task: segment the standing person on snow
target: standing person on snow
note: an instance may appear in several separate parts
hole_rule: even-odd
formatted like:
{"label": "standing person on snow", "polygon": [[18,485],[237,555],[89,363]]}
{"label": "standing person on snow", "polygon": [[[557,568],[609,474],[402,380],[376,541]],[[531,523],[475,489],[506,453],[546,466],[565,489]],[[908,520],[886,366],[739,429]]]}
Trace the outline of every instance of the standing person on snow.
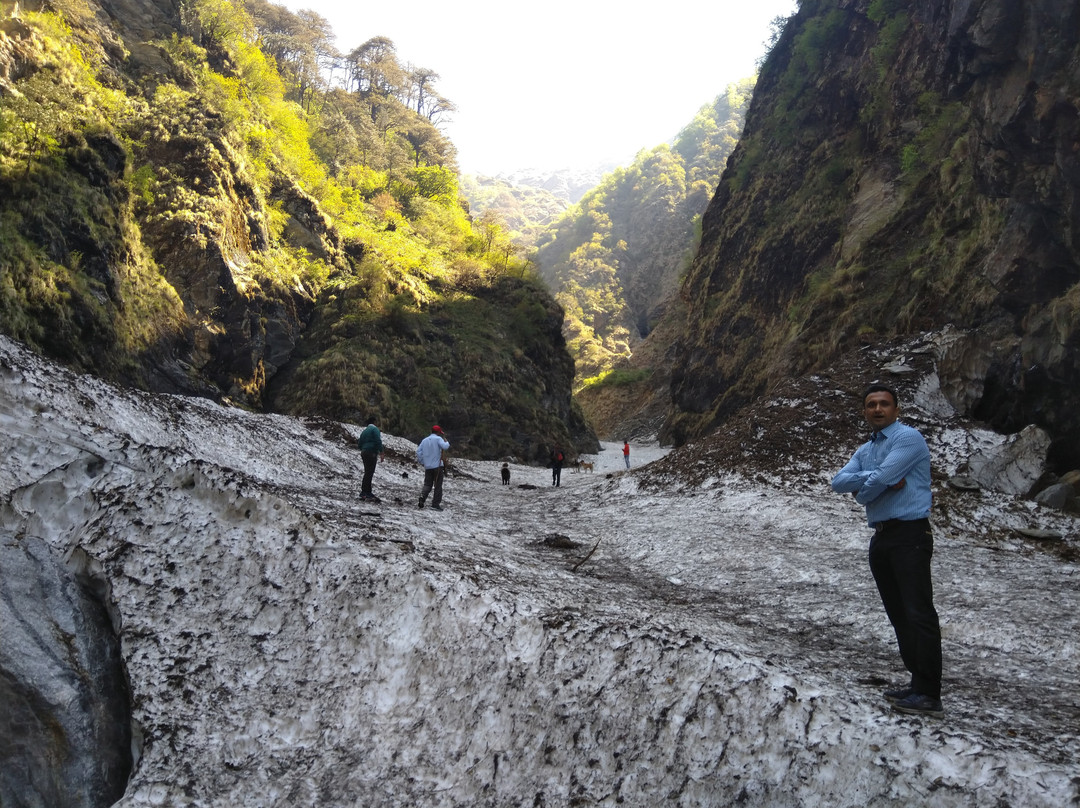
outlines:
{"label": "standing person on snow", "polygon": [[624,458],[626,468],[629,469],[630,467],[630,446],[627,440],[624,439],[624,445],[622,451]]}
{"label": "standing person on snow", "polygon": [[560,447],[556,446],[550,454],[550,462],[552,473],[553,486],[559,487],[561,480],[561,472],[564,461],[564,456]]}
{"label": "standing person on snow", "polygon": [[364,467],[360,497],[361,501],[380,502],[382,501],[372,493],[372,479],[378,461],[382,455],[384,448],[381,438],[381,432],[375,424],[375,417],[367,419],[367,425],[359,437],[357,441]]}
{"label": "standing person on snow", "polygon": [[433,488],[432,509],[441,510],[443,476],[444,472],[443,452],[450,449],[450,443],[444,438],[444,434],[440,426],[434,424],[431,434],[421,441],[417,449],[417,460],[425,467],[425,478],[418,505],[420,509],[424,508],[426,498]]}
{"label": "standing person on snow", "polygon": [[931,574],[933,540],[929,518],[932,496],[930,486],[930,455],[925,439],[917,430],[897,421],[899,410],[896,392],[883,384],[871,384],[863,395],[863,415],[873,431],[870,441],[861,446],[832,480],[833,491],[854,494],[857,502],[865,506],[868,524],[875,529],[869,548],[870,567],[887,614],[895,631],[901,657],[911,677],[909,686],[886,691],[883,695],[898,712],[942,717],[941,689],[942,667],[941,636],[938,616],[934,607]]}

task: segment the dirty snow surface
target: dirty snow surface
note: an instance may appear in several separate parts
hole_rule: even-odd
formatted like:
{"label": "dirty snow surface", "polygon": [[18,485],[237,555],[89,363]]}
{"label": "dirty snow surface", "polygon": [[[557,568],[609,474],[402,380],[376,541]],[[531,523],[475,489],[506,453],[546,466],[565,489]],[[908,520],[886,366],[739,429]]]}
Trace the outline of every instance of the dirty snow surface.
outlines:
{"label": "dirty snow surface", "polygon": [[[831,494],[827,481],[855,447],[854,434],[802,431],[795,442],[813,449],[799,460],[768,438],[769,411],[737,441],[669,452],[654,445],[632,445],[632,470],[624,470],[620,445],[604,445],[593,473],[566,468],[556,489],[548,469],[513,464],[511,485],[500,484],[498,463],[452,459],[442,512],[415,507],[421,479],[410,441],[391,435],[374,480],[382,505],[360,503],[357,427],[228,409],[204,400],[133,393],[58,369],[0,338],[0,540],[42,537],[62,555],[79,546],[99,566],[118,619],[141,752],[121,806],[594,806],[818,806],[1066,806],[1080,803],[1080,596],[1076,520],[988,490],[942,495],[935,509],[935,584],[945,655],[944,720],[893,714],[879,693],[906,680],[865,559],[869,532],[854,500]],[[810,430],[818,397],[770,404]],[[957,464],[945,432],[930,441],[938,468]],[[1054,543],[1024,538],[1018,527],[1041,527],[1062,534]],[[756,428],[764,461],[751,464]]]}

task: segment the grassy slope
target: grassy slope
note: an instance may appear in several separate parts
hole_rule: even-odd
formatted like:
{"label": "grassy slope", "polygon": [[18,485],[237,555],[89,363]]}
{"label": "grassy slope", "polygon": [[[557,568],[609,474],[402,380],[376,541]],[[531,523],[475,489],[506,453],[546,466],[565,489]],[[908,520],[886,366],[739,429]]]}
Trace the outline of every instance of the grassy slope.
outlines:
{"label": "grassy slope", "polygon": [[[189,7],[200,16],[201,45],[189,38],[179,21],[162,21],[154,41],[139,41],[137,51],[156,68],[138,71],[115,41],[91,3],[66,0],[54,11],[3,21],[3,46],[18,68],[8,79],[0,126],[0,307],[4,331],[78,368],[142,387],[229,397],[236,403],[349,419],[375,414],[387,430],[405,434],[432,420],[460,421],[459,444],[467,454],[508,453],[548,439],[589,449],[596,441],[570,400],[571,362],[558,332],[559,310],[541,287],[519,277],[526,269],[483,243],[462,210],[452,169],[420,166],[392,173],[360,165],[330,170],[308,146],[319,119],[291,102],[273,64],[256,47],[236,6],[211,0]],[[397,360],[410,360],[421,383],[413,384]]]}

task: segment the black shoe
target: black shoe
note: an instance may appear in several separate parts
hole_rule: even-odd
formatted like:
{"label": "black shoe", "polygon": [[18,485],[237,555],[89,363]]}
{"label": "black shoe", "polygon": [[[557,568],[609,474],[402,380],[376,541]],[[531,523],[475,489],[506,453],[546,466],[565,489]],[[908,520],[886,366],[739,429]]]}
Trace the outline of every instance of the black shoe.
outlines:
{"label": "black shoe", "polygon": [[932,716],[936,718],[942,718],[944,714],[941,700],[933,697],[916,693],[912,693],[907,697],[898,701],[893,704],[893,710],[907,714]]}
{"label": "black shoe", "polygon": [[432,509],[436,510],[441,511],[443,510],[442,506],[436,504],[432,506]]}
{"label": "black shoe", "polygon": [[890,703],[894,704],[912,695],[915,691],[909,686],[905,687],[884,691],[883,696]]}
{"label": "black shoe", "polygon": [[421,499],[420,501],[419,499],[418,507],[419,509],[423,509],[425,504],[423,499]]}

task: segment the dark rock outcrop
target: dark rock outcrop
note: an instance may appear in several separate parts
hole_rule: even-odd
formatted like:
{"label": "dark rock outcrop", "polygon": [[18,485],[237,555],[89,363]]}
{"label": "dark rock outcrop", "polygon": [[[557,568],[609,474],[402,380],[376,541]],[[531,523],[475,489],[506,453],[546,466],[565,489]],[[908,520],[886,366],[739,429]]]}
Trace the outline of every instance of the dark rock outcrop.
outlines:
{"label": "dark rock outcrop", "polygon": [[374,414],[382,427],[419,442],[436,422],[446,429],[455,455],[476,458],[508,456],[545,461],[553,444],[589,453],[599,450],[598,440],[571,396],[574,367],[562,334],[563,310],[536,283],[507,276],[490,283],[444,288],[447,297],[421,310],[393,306],[383,317],[360,317],[356,293],[322,295],[292,360],[268,385],[273,410],[293,414],[314,414],[340,421],[363,423]]}
{"label": "dark rock outcrop", "polygon": [[132,767],[132,726],[127,684],[120,656],[120,643],[100,591],[94,591],[95,578],[72,570],[43,539],[27,535],[15,535],[0,528],[0,611],[4,628],[0,651],[0,804],[11,807],[62,806],[69,808],[100,808],[111,805],[123,795]]}
{"label": "dark rock outcrop", "polygon": [[1065,470],[1080,462],[1080,414],[1072,402],[1080,376],[1080,300],[1076,287],[1080,276],[1080,85],[1075,68],[1080,52],[1080,8],[1069,0],[1043,0],[1022,4],[993,0],[941,0],[917,5],[866,0],[803,2],[763,66],[742,139],[704,219],[702,246],[683,290],[691,309],[672,384],[674,403],[664,436],[677,442],[699,435],[788,375],[820,367],[858,344],[955,324],[958,336],[940,366],[942,388],[960,410],[1009,433],[1035,423],[1052,435],[1051,459]]}

